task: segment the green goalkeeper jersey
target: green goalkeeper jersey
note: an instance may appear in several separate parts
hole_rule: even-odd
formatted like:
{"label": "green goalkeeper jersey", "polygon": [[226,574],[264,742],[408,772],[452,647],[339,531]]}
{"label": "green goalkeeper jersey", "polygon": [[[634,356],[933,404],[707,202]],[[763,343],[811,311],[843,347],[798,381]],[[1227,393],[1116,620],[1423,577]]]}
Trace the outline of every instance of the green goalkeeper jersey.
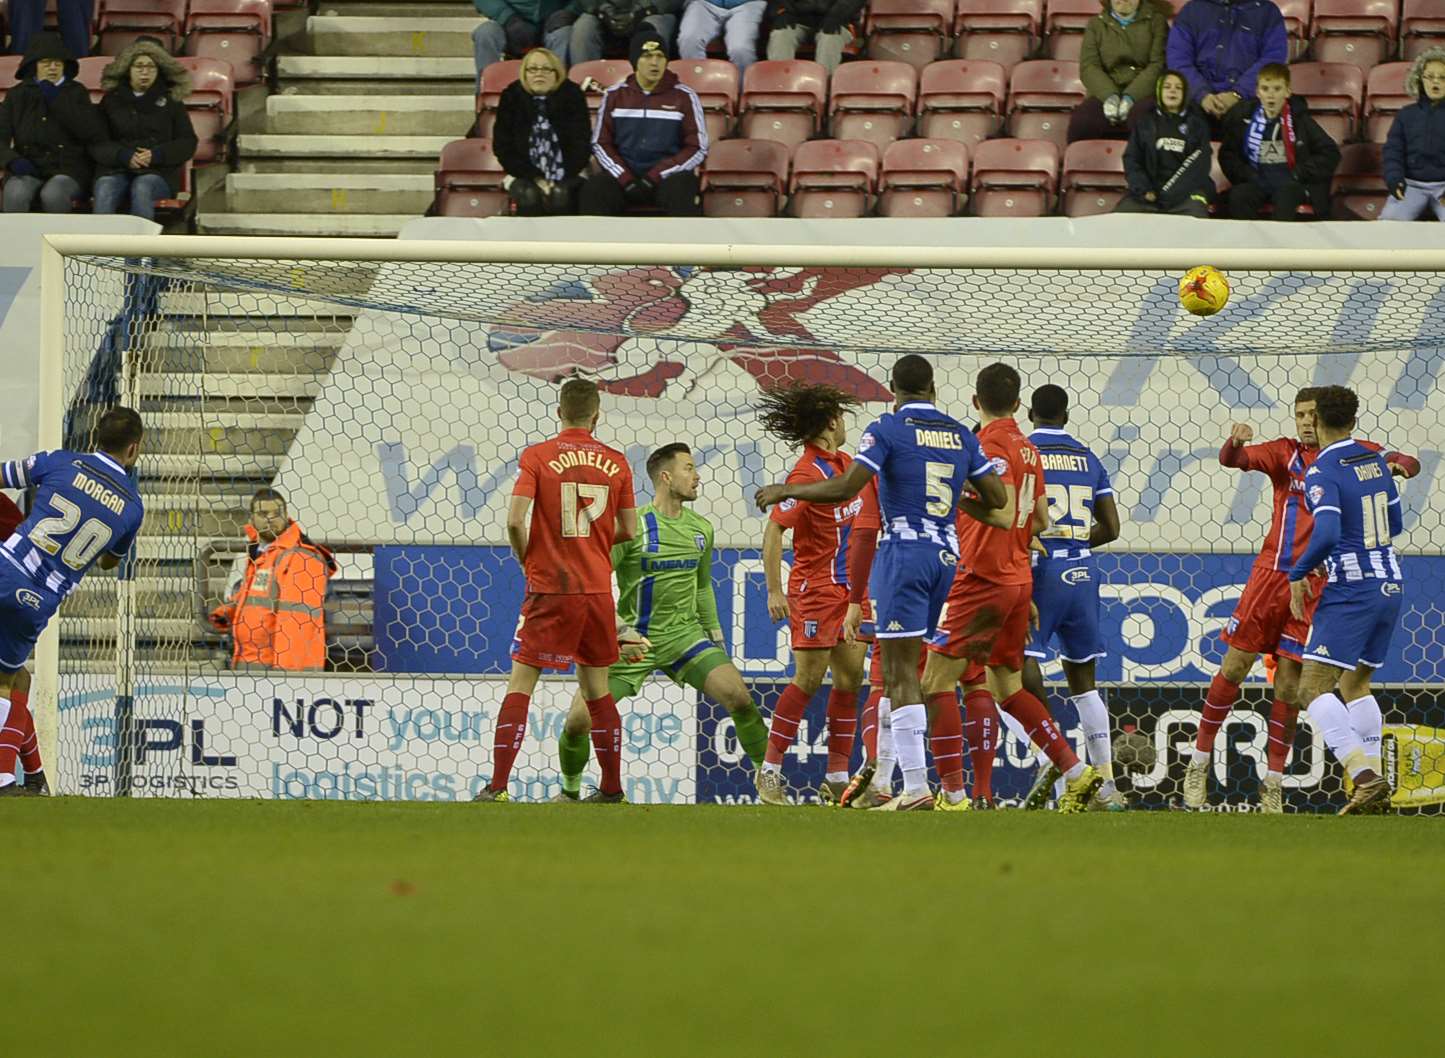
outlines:
{"label": "green goalkeeper jersey", "polygon": [[611,556],[619,587],[618,618],[655,642],[698,626],[711,637],[720,626],[711,574],[714,531],[708,521],[685,506],[676,518],[668,518],[649,503],[639,511],[637,537],[614,545]]}

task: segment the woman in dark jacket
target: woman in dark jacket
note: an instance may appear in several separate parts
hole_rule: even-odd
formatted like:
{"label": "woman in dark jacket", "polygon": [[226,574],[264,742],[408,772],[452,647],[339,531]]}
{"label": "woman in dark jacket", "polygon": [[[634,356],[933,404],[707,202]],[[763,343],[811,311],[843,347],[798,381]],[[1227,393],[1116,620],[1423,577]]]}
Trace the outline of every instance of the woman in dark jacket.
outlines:
{"label": "woman in dark jacket", "polygon": [[1212,150],[1208,123],[1202,111],[1189,100],[1189,87],[1184,76],[1176,71],[1166,71],[1158,80],[1153,104],[1142,104],[1124,154],[1124,165],[1129,193],[1116,207],[1116,212],[1148,212],[1207,217],[1214,187],[1211,175]]}
{"label": "woman in dark jacket", "polygon": [[57,36],[46,34],[34,37],[16,74],[20,84],[9,92],[0,106],[0,164],[7,172],[3,193],[4,212],[29,212],[38,194],[46,213],[69,213],[75,200],[89,189],[91,173],[89,149],[105,138],[104,126],[86,88],[76,80],[79,64]]}
{"label": "woman in dark jacket", "polygon": [[142,38],[123,50],[104,70],[102,84],[106,93],[99,105],[108,130],[106,139],[91,150],[99,171],[94,190],[94,211],[98,214],[128,213],[153,220],[156,200],[173,197],[180,192],[183,166],[195,154],[197,139],[184,103],[192,88],[188,71],[157,43]]}
{"label": "woman in dark jacket", "polygon": [[519,215],[574,213],[576,193],[591,153],[591,125],[586,100],[580,88],[566,78],[560,58],[545,48],[529,50],[522,62],[518,80],[502,92],[493,131],[493,151],[507,174],[505,185]]}
{"label": "woman in dark jacket", "polygon": [[1102,0],[1102,12],[1086,24],[1079,59],[1080,77],[1089,97],[1072,112],[1067,137],[1069,142],[1086,139],[1126,138],[1135,121],[1130,120],[1135,103],[1147,104],[1163,71],[1170,8],[1160,0]]}

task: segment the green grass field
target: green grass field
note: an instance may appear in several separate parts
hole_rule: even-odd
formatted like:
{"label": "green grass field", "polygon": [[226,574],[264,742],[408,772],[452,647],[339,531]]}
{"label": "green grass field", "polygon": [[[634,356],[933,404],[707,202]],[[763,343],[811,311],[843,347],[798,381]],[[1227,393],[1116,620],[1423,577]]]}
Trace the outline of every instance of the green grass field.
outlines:
{"label": "green grass field", "polygon": [[1445,826],[1439,819],[1262,817],[1160,813],[1066,818],[1022,813],[899,816],[806,809],[57,800],[0,801],[0,828],[9,848],[11,982],[6,1053],[33,1055],[827,1055],[1439,1055],[1439,953],[1445,949]]}

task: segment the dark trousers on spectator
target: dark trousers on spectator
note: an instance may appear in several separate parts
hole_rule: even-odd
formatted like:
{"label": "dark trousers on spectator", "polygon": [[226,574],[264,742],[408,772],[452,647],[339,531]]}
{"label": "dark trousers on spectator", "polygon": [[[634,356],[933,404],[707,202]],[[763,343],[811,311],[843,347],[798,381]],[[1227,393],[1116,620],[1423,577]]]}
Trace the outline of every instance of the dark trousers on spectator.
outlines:
{"label": "dark trousers on spectator", "polygon": [[1258,183],[1235,184],[1229,191],[1229,216],[1234,219],[1260,219],[1265,204],[1273,204],[1273,219],[1278,220],[1296,220],[1301,206],[1308,202],[1313,208],[1315,219],[1328,219],[1330,212],[1329,182],[1307,185],[1292,180],[1271,191]]}
{"label": "dark trousers on spectator", "polygon": [[[700,186],[698,177],[694,172],[686,171],[673,174],[662,181],[653,194],[651,203],[669,216],[701,216]],[[589,177],[582,187],[580,199],[580,213],[590,215],[619,215],[625,212],[628,204],[622,186],[613,176],[604,172]]]}
{"label": "dark trousers on spectator", "polygon": [[[91,41],[91,23],[95,0],[58,0],[58,24],[63,43],[78,58],[89,56]],[[8,9],[11,32],[10,54],[23,54],[34,34],[42,31],[44,22],[45,0],[10,0]]]}
{"label": "dark trousers on spectator", "polygon": [[1193,198],[1188,198],[1169,207],[1161,207],[1158,202],[1152,202],[1132,196],[1125,196],[1116,206],[1113,212],[1128,213],[1156,213],[1207,218],[1209,214],[1208,205]]}
{"label": "dark trousers on spectator", "polygon": [[1111,124],[1104,115],[1102,99],[1089,98],[1074,108],[1071,113],[1067,133],[1067,142],[1072,143],[1079,140],[1100,139],[1127,139],[1143,108],[1149,105],[1149,101],[1135,101],[1124,124]]}
{"label": "dark trousers on spectator", "polygon": [[536,181],[530,178],[515,178],[508,190],[509,196],[515,207],[516,214],[522,216],[555,215],[571,214],[576,212],[575,201],[580,180],[571,179],[553,185],[550,193],[544,193]]}

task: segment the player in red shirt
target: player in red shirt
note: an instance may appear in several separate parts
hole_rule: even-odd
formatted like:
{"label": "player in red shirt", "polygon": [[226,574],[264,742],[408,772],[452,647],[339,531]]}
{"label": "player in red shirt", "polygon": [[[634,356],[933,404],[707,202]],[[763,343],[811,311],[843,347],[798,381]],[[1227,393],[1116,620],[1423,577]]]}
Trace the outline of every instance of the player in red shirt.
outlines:
{"label": "player in red shirt", "polygon": [[1023,652],[1029,636],[1032,601],[1031,539],[1050,524],[1042,464],[1037,449],[1020,431],[1013,417],[1019,408],[1020,376],[1011,366],[996,362],[979,372],[973,404],[980,414],[978,440],[1004,478],[1008,498],[1003,508],[990,510],[973,500],[962,501],[959,522],[960,564],[931,643],[922,686],[934,720],[934,754],[942,785],[936,808],[961,810],[965,805],[962,778],[962,728],[957,734],[956,751],[940,751],[939,730],[951,731],[958,709],[956,686],[962,681],[969,715],[971,756],[974,766],[974,808],[992,808],[991,775],[997,737],[996,703],[1020,722],[1034,743],[1043,749],[1067,780],[1059,811],[1082,812],[1103,778],[1077,756],[1042,703],[1022,686]]}
{"label": "player in red shirt", "polygon": [[[1313,608],[1320,595],[1319,578],[1311,578],[1310,608],[1302,621],[1291,614],[1288,571],[1306,548],[1314,524],[1304,502],[1304,476],[1318,454],[1314,423],[1316,387],[1300,389],[1293,405],[1297,436],[1252,445],[1254,433],[1249,424],[1235,423],[1218,456],[1222,466],[1268,474],[1273,487],[1273,512],[1270,529],[1236,607],[1221,636],[1228,650],[1206,696],[1194,748],[1184,781],[1184,801],[1187,808],[1201,808],[1206,800],[1209,764],[1217,734],[1239,696],[1239,689],[1260,654],[1274,654],[1279,664],[1274,681],[1275,697],[1268,726],[1267,774],[1260,790],[1261,811],[1272,814],[1282,813],[1282,776],[1294,738],[1298,708],[1296,700],[1303,645],[1307,640]],[[1391,451],[1384,457],[1394,476],[1408,478],[1420,473],[1417,458]],[[1381,451],[1381,446],[1361,440],[1361,444]]]}
{"label": "player in red shirt", "polygon": [[624,455],[591,436],[599,417],[599,392],[593,382],[575,379],[562,385],[558,413],[563,428],[556,438],[524,449],[507,517],[508,539],[526,574],[526,592],[512,648],[513,667],[494,736],[493,772],[489,783],[473,800],[506,801],[510,770],[524,738],[529,702],[542,668],[563,669],[576,662],[578,683],[592,720],[592,741],[602,775],[599,790],[588,801],[617,802],[623,799],[620,775],[621,721],[608,686],[608,667],[619,659],[612,581],[612,544],[636,535],[637,521],[632,475]]}
{"label": "player in red shirt", "polygon": [[[31,715],[28,708],[28,698],[32,680],[27,669],[21,667],[13,675],[7,697],[10,704],[9,715],[0,719],[0,775],[14,774],[17,757],[21,760],[23,769],[28,777],[42,773],[41,760]],[[0,543],[10,537],[24,520],[24,512],[7,496],[0,492]],[[19,792],[25,788],[17,784],[7,789]],[[48,794],[48,786],[41,777],[40,781]]]}
{"label": "player in red shirt", "polygon": [[[827,707],[829,769],[817,792],[823,803],[836,803],[848,784],[848,763],[854,744],[865,645],[845,638],[844,621],[849,605],[849,545],[854,519],[863,504],[861,495],[837,505],[786,500],[771,509],[765,528],[762,548],[770,617],[789,622],[796,674],[775,705],[765,759],[758,776],[759,801],[765,804],[787,804],[781,762],[792,744],[807,705],[831,668],[832,686]],[[835,386],[818,384],[768,389],[759,406],[761,423],[768,432],[803,451],[786,480],[790,484],[825,480],[845,473],[853,459],[840,448],[846,441],[846,415],[861,402]],[[793,532],[793,559],[786,594],[780,581],[784,533]]]}

